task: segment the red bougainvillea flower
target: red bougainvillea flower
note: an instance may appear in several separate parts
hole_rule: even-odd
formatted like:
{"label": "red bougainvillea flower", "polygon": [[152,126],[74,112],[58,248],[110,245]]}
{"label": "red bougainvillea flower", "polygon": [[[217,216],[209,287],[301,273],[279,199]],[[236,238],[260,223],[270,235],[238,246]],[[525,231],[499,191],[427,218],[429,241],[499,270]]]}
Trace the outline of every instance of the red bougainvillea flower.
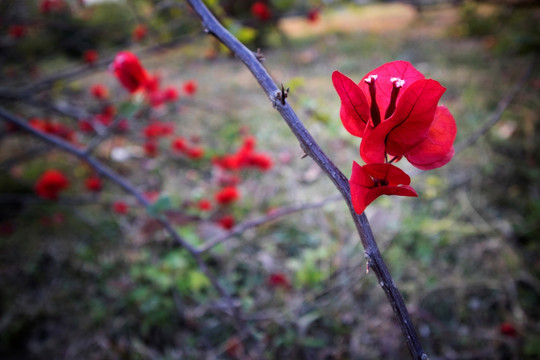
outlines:
{"label": "red bougainvillea flower", "polygon": [[123,215],[127,214],[128,210],[128,206],[125,202],[121,201],[116,201],[112,204],[112,208],[114,212],[118,214]]}
{"label": "red bougainvillea flower", "polygon": [[318,8],[314,8],[314,9],[309,10],[306,16],[306,19],[311,23],[315,23],[319,21],[320,17],[320,11]]}
{"label": "red bougainvillea flower", "polygon": [[158,121],[154,121],[146,126],[143,130],[143,134],[146,138],[151,139],[168,136],[174,133],[174,123],[169,123]]}
{"label": "red bougainvillea flower", "polygon": [[262,21],[268,21],[271,17],[272,16],[269,8],[267,4],[261,1],[257,1],[252,5],[251,10],[251,14],[256,18]]}
{"label": "red bougainvillea flower", "polygon": [[41,0],[40,5],[39,3],[40,12],[43,14],[47,14],[51,12],[53,12],[60,11],[64,9],[64,4],[63,0]]}
{"label": "red bougainvillea flower", "polygon": [[457,132],[454,118],[444,106],[438,106],[438,102],[445,90],[436,80],[427,79],[409,63],[405,61],[394,61],[375,69],[366,75],[358,85],[350,79],[336,70],[332,76],[333,84],[341,100],[340,117],[345,128],[353,135],[363,138],[360,149],[360,154],[365,163],[383,163],[388,155],[392,156],[390,162],[396,161],[405,156],[412,165],[420,169],[427,170],[440,167],[450,161],[454,153],[453,143]]}
{"label": "red bougainvillea flower", "polygon": [[217,220],[218,223],[223,229],[228,230],[232,229],[233,228],[235,224],[235,220],[233,216],[231,215],[225,215],[223,216]]}
{"label": "red bougainvillea flower", "polygon": [[210,211],[212,208],[212,203],[207,199],[202,199],[198,201],[197,206],[201,211]]}
{"label": "red bougainvillea flower", "polygon": [[29,125],[35,129],[42,132],[60,137],[68,141],[72,142],[76,142],[76,133],[71,129],[60,123],[38,118],[33,118],[29,120]]}
{"label": "red bougainvillea flower", "polygon": [[215,194],[215,198],[218,203],[223,205],[227,205],[239,199],[240,195],[240,194],[237,188],[233,186],[227,186],[222,189],[217,193]]}
{"label": "red bougainvillea flower", "polygon": [[165,88],[162,93],[165,101],[169,102],[173,102],[178,100],[179,98],[178,90],[175,88],[171,86],[170,86],[166,88]]}
{"label": "red bougainvillea flower", "polygon": [[109,91],[105,85],[101,84],[94,84],[93,86],[92,84],[90,91],[93,96],[97,99],[101,99],[100,100],[108,98],[109,94]]}
{"label": "red bougainvillea flower", "polygon": [[140,41],[144,39],[146,37],[147,33],[147,27],[143,24],[139,24],[135,26],[132,36],[135,41]]}
{"label": "red bougainvillea flower", "polygon": [[144,69],[136,55],[128,51],[124,51],[117,54],[114,61],[110,67],[120,82],[130,93],[134,93],[144,88],[149,80],[149,76],[146,70]]}
{"label": "red bougainvillea flower", "polygon": [[281,287],[287,289],[291,288],[291,284],[286,274],[282,273],[273,273],[268,276],[267,282],[270,287],[275,287],[273,288]]}
{"label": "red bougainvillea flower", "polygon": [[204,150],[202,147],[198,146],[190,146],[192,147],[188,147],[185,151],[186,156],[190,158],[191,159],[196,160],[201,159],[204,155]]}
{"label": "red bougainvillea flower", "polygon": [[92,177],[86,179],[85,182],[85,186],[87,190],[94,192],[98,192],[102,190],[102,182],[100,178],[96,176],[92,176]]}
{"label": "red bougainvillea flower", "polygon": [[219,157],[213,159],[213,163],[217,166],[225,170],[239,170],[245,168],[256,168],[262,171],[266,171],[272,168],[273,164],[272,158],[268,155],[264,153],[255,152],[256,139],[252,136],[246,136],[243,141],[243,143],[238,151],[233,154],[229,154]]}
{"label": "red bougainvillea flower", "polygon": [[15,25],[10,25],[8,31],[9,36],[14,39],[18,39],[23,37],[27,34],[27,30],[26,26],[18,24],[13,24]]}
{"label": "red bougainvillea flower", "polygon": [[364,211],[366,207],[378,197],[382,195],[390,195],[409,196],[414,197],[418,196],[415,190],[409,186],[410,182],[410,177],[400,169],[391,164],[377,163],[369,164],[362,166],[353,161],[352,175],[349,181],[352,201],[355,210],[359,215]]}
{"label": "red bougainvillea flower", "polygon": [[44,172],[35,184],[35,190],[36,194],[42,198],[52,200],[56,200],[60,192],[64,190],[69,186],[69,182],[66,176],[58,170],[51,169]]}
{"label": "red bougainvillea flower", "polygon": [[154,141],[150,140],[146,142],[145,143],[143,146],[144,151],[147,156],[152,158],[157,156],[159,152],[159,149],[157,143]]}
{"label": "red bougainvillea flower", "polygon": [[511,337],[515,337],[518,335],[517,331],[515,327],[512,323],[508,322],[503,322],[505,323],[500,324],[499,330],[501,334],[507,336]]}
{"label": "red bougainvillea flower", "polygon": [[187,144],[186,139],[182,137],[176,137],[171,143],[171,147],[173,151],[178,152],[182,152],[186,151],[188,147]]}
{"label": "red bougainvillea flower", "polygon": [[96,50],[90,49],[92,50],[86,50],[83,54],[83,58],[84,62],[91,65],[95,63],[98,60],[99,56],[98,52]]}
{"label": "red bougainvillea flower", "polygon": [[188,95],[194,95],[197,91],[197,82],[193,80],[188,80],[190,81],[186,81],[183,85],[183,91]]}

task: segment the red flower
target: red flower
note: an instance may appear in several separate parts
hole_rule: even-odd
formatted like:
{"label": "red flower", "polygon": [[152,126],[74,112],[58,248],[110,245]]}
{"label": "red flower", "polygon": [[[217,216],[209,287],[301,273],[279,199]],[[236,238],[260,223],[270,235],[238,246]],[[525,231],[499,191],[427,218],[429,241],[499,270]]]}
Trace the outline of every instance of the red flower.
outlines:
{"label": "red flower", "polygon": [[218,219],[218,221],[219,225],[226,230],[229,230],[233,228],[235,224],[235,220],[233,216],[231,215],[225,215]]}
{"label": "red flower", "polygon": [[92,95],[96,98],[99,99],[104,99],[108,98],[109,94],[109,92],[107,88],[102,84],[93,84],[90,90]]}
{"label": "red flower", "polygon": [[45,171],[37,181],[35,187],[36,194],[42,198],[51,200],[55,200],[58,198],[58,194],[69,186],[69,182],[65,175],[57,170],[52,169]]}
{"label": "red flower", "polygon": [[172,141],[171,146],[172,150],[175,151],[180,152],[184,152],[186,149],[187,151],[187,145],[186,140],[182,137],[177,137]]}
{"label": "red flower", "polygon": [[391,164],[374,163],[361,166],[353,162],[352,174],[349,181],[351,193],[351,198],[355,211],[360,215],[368,205],[378,197],[382,195],[387,195],[410,196],[414,197],[418,196],[415,190],[409,186],[410,182],[410,177],[400,169]]}
{"label": "red flower", "polygon": [[174,123],[167,123],[159,121],[154,121],[148,125],[143,129],[143,133],[145,137],[150,139],[172,135],[174,132]]}
{"label": "red flower", "polygon": [[79,129],[80,131],[84,133],[92,133],[94,130],[94,128],[90,120],[85,119],[81,119],[78,121]]}
{"label": "red flower", "polygon": [[27,30],[26,26],[18,24],[13,24],[15,25],[10,25],[8,31],[10,37],[14,39],[18,39],[23,37],[27,34]]}
{"label": "red flower", "polygon": [[282,273],[273,273],[271,274],[270,274],[267,280],[268,285],[275,288],[280,287],[282,287],[288,290],[291,286],[290,282],[286,274]]}
{"label": "red flower", "polygon": [[128,51],[124,51],[117,54],[111,67],[114,74],[120,82],[130,93],[134,93],[144,88],[149,80],[149,76],[146,70],[144,69],[136,55]]}
{"label": "red flower", "polygon": [[511,337],[515,337],[518,335],[517,331],[515,327],[512,323],[508,322],[503,322],[505,323],[500,324],[500,333],[503,335]]}
{"label": "red flower", "polygon": [[136,41],[140,41],[146,37],[147,33],[147,27],[143,24],[137,24],[133,31],[133,39]]}
{"label": "red flower", "polygon": [[190,95],[194,95],[197,91],[197,82],[193,80],[189,80],[183,84],[183,89],[186,94]]}
{"label": "red flower", "polygon": [[102,190],[102,182],[100,178],[95,176],[90,177],[85,180],[85,185],[87,189],[88,190],[94,192],[98,192]]}
{"label": "red flower", "polygon": [[42,0],[40,3],[40,12],[44,14],[47,14],[54,11],[60,11],[64,8],[64,4],[62,0]]}
{"label": "red flower", "polygon": [[153,141],[147,141],[143,146],[145,153],[148,157],[156,157],[158,154],[159,148],[158,150],[158,145]]}
{"label": "red flower", "polygon": [[320,17],[320,11],[318,8],[314,8],[309,10],[306,16],[307,20],[311,23],[315,23],[319,21]]}
{"label": "red flower", "polygon": [[202,147],[198,146],[192,146],[194,147],[190,147],[185,150],[185,154],[190,158],[195,160],[197,159],[201,159],[204,155],[204,150]]}
{"label": "red flower", "polygon": [[173,102],[179,99],[178,91],[177,89],[171,86],[168,87],[164,89],[162,94],[165,101],[172,102]]}
{"label": "red flower", "polygon": [[62,124],[38,118],[33,118],[29,120],[29,125],[35,129],[42,132],[60,137],[68,141],[73,142],[76,140],[76,134],[74,131]]}
{"label": "red flower", "polygon": [[215,198],[218,203],[224,205],[230,204],[231,203],[239,199],[240,195],[240,194],[237,188],[233,186],[227,186],[220,190],[219,192],[215,194]]}
{"label": "red flower", "polygon": [[381,66],[367,74],[358,85],[344,75],[336,71],[332,75],[333,84],[341,99],[340,117],[345,128],[353,135],[363,138],[360,149],[361,158],[367,163],[382,163],[389,154],[394,162],[404,156],[416,167],[425,170],[437,168],[449,162],[454,153],[453,144],[456,134],[455,120],[446,108],[437,104],[445,89],[436,81],[426,78],[409,63],[404,61],[395,61]]}
{"label": "red flower", "polygon": [[95,50],[86,50],[83,55],[84,62],[87,63],[91,65],[95,63],[98,59],[99,56],[97,51]]}
{"label": "red flower", "polygon": [[272,15],[269,8],[267,4],[261,1],[257,1],[252,5],[251,10],[251,14],[258,19],[262,21],[268,21],[271,17]]}
{"label": "red flower", "polygon": [[201,201],[200,199],[197,205],[198,207],[201,211],[209,211],[212,209],[212,205],[211,202],[207,199],[201,199]]}
{"label": "red flower", "polygon": [[255,152],[256,141],[253,136],[246,136],[242,145],[238,151],[234,154],[229,154],[212,160],[214,164],[226,170],[238,170],[243,168],[254,167],[264,171],[269,170],[273,165],[272,158],[267,154]]}
{"label": "red flower", "polygon": [[118,214],[123,215],[127,214],[128,210],[128,207],[126,203],[122,201],[116,201],[112,204],[112,208],[114,212]]}

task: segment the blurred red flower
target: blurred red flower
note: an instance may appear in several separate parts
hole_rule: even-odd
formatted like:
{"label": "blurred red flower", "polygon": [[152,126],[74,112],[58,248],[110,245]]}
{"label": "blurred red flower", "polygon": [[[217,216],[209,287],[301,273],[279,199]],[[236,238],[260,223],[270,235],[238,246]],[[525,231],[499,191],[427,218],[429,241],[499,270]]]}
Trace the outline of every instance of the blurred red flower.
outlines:
{"label": "blurred red flower", "polygon": [[118,214],[123,215],[127,214],[128,210],[128,206],[125,202],[121,201],[116,201],[112,204],[112,208],[114,212]]}
{"label": "blurred red flower", "polygon": [[53,169],[49,169],[42,174],[35,184],[35,190],[36,194],[42,198],[52,200],[57,200],[59,193],[69,187],[69,181],[65,175],[59,171]]}
{"label": "blurred red flower", "polygon": [[97,51],[92,49],[88,50],[86,50],[83,55],[83,61],[91,65],[95,63],[98,60],[99,56]]}
{"label": "blurred red flower", "polygon": [[157,156],[159,151],[157,143],[154,141],[148,140],[143,146],[145,153],[148,157],[155,157]]}
{"label": "blurred red flower", "polygon": [[274,273],[270,274],[267,280],[268,285],[275,288],[280,287],[287,289],[289,289],[291,286],[290,282],[286,274],[282,273]]}
{"label": "blurred red flower", "polygon": [[108,89],[105,85],[101,84],[95,84],[93,85],[92,85],[90,90],[92,95],[96,98],[99,99],[104,99],[108,98],[109,94],[109,90]]}
{"label": "blurred red flower", "polygon": [[18,39],[23,37],[27,34],[27,30],[26,26],[18,24],[13,24],[15,25],[10,25],[8,31],[10,37],[14,39]]}
{"label": "blurred red flower", "polygon": [[507,336],[511,337],[515,337],[518,335],[517,331],[515,327],[512,323],[508,322],[501,323],[499,329],[501,334]]}
{"label": "blurred red flower", "polygon": [[144,88],[150,80],[149,76],[146,70],[144,69],[136,55],[128,51],[124,51],[117,54],[114,61],[111,66],[112,70],[119,81],[130,93],[134,93]]}
{"label": "blurred red flower", "polygon": [[190,95],[194,95],[197,91],[197,82],[193,80],[189,80],[183,84],[183,89],[186,94]]}
{"label": "blurred red flower", "polygon": [[171,143],[171,147],[173,151],[180,152],[184,152],[187,148],[187,143],[185,138],[181,137],[176,137]]}
{"label": "blurred red flower", "polygon": [[76,133],[71,129],[60,123],[49,121],[51,120],[37,118],[33,118],[29,120],[29,125],[35,129],[42,132],[60,137],[66,140],[71,142],[75,142],[76,138]]}
{"label": "blurred red flower", "polygon": [[378,197],[382,195],[387,195],[410,196],[414,197],[418,196],[415,190],[409,186],[410,182],[410,177],[400,169],[390,164],[378,163],[368,164],[361,166],[354,162],[353,163],[352,175],[349,181],[351,194],[351,199],[355,210],[359,215],[364,211],[366,207]]}
{"label": "blurred red flower", "polygon": [[252,5],[251,10],[252,15],[256,18],[262,21],[268,21],[271,17],[272,16],[269,8],[267,4],[261,1],[257,1]]}
{"label": "blurred red flower", "polygon": [[133,39],[136,41],[140,41],[144,39],[146,37],[147,33],[147,27],[143,24],[139,24],[137,25],[136,25],[133,31]]}
{"label": "blurred red flower", "polygon": [[88,190],[94,192],[98,192],[102,190],[102,182],[100,178],[95,176],[90,177],[85,180],[85,185],[87,189]]}
{"label": "blurred red flower", "polygon": [[231,215],[225,215],[220,218],[217,221],[220,226],[226,230],[229,230],[233,228],[235,224],[235,220],[233,216]]}
{"label": "blurred red flower", "polygon": [[314,8],[309,10],[306,16],[307,20],[311,23],[315,23],[319,21],[320,17],[320,12],[319,8]]}
{"label": "blurred red flower", "polygon": [[203,211],[210,211],[212,208],[212,203],[207,199],[202,199],[200,200],[199,200],[197,205],[200,210]]}
{"label": "blurred red flower", "polygon": [[40,12],[43,14],[47,14],[51,12],[53,12],[60,11],[64,9],[64,4],[63,0],[41,0],[40,4],[39,5]]}
{"label": "blurred red flower", "polygon": [[240,195],[240,194],[237,188],[233,186],[226,186],[217,193],[215,194],[215,198],[218,203],[224,205],[230,204],[235,201],[239,199]]}
{"label": "blurred red flower", "polygon": [[155,138],[163,137],[171,135],[174,133],[174,123],[169,123],[158,121],[154,121],[148,125],[143,129],[143,133],[145,137],[150,139]]}
{"label": "blurred red flower", "polygon": [[202,147],[198,146],[194,146],[192,147],[188,147],[185,151],[186,156],[187,156],[192,159],[201,159],[204,155],[204,150]]}

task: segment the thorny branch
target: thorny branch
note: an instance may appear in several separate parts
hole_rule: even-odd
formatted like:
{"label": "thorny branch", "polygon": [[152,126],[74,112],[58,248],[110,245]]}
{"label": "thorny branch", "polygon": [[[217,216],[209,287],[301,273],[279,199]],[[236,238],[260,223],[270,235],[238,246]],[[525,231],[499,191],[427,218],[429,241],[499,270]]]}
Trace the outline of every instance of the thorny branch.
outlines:
{"label": "thorny branch", "polygon": [[288,125],[298,140],[302,149],[309,156],[317,163],[339,190],[347,204],[363,245],[369,268],[376,274],[379,284],[383,289],[396,315],[411,355],[413,359],[427,360],[428,356],[423,349],[406,307],[403,297],[395,285],[374,238],[369,223],[365,214],[357,215],[352,205],[348,180],[322,150],[302,123],[294,111],[286,101],[281,90],[276,85],[255,54],[246,47],[224,28],[200,0],[187,0],[201,19],[206,32],[212,34],[233,52],[248,68],[269,97],[273,105]]}

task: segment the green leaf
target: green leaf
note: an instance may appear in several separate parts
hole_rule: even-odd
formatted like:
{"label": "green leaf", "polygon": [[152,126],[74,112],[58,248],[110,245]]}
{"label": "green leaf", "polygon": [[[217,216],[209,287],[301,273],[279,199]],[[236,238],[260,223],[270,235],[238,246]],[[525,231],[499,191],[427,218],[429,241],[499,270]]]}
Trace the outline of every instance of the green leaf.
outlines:
{"label": "green leaf", "polygon": [[163,212],[172,208],[172,203],[170,197],[160,197],[157,201],[152,204],[148,209],[148,213],[149,215],[154,217],[158,215],[159,213]]}

